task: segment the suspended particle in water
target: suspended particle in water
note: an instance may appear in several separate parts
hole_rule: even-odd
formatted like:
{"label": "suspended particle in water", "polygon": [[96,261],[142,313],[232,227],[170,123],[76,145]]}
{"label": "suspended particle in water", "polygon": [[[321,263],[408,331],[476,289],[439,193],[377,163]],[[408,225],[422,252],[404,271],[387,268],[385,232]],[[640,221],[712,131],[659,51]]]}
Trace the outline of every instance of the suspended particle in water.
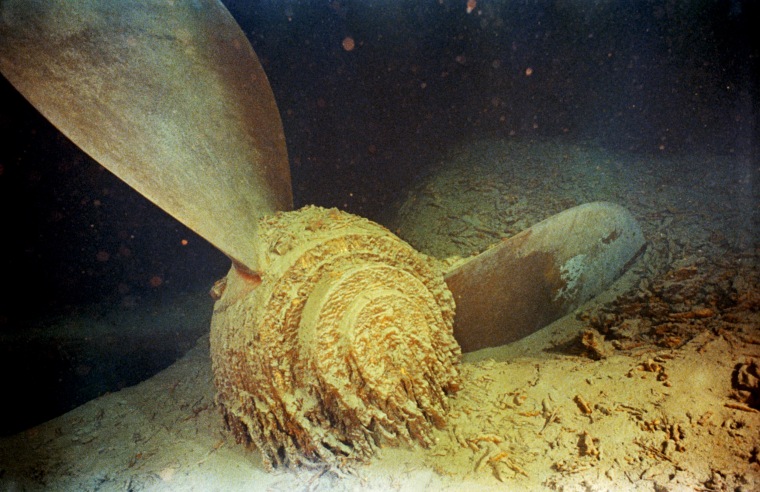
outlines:
{"label": "suspended particle in water", "polygon": [[353,38],[349,36],[348,36],[343,39],[342,44],[343,49],[350,52],[351,51],[355,48],[355,42]]}

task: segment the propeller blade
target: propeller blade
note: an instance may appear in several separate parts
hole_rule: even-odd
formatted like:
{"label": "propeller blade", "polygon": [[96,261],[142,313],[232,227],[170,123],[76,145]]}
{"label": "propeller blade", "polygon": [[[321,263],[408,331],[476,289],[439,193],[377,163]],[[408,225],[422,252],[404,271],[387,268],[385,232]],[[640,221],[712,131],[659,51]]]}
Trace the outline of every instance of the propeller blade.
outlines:
{"label": "propeller blade", "polygon": [[94,159],[174,217],[212,243],[236,262],[257,272],[258,260],[252,244],[257,239],[258,217],[292,208],[291,180],[282,125],[268,79],[243,32],[219,0],[117,2],[110,0],[1,0],[0,5],[0,72],[48,119]]}
{"label": "propeller blade", "polygon": [[644,250],[645,242],[639,225],[625,208],[610,203],[596,202],[572,208],[543,221],[453,268],[445,274],[445,279],[454,296],[456,307],[454,334],[464,352],[502,345],[525,337],[570,312],[609,287]]}

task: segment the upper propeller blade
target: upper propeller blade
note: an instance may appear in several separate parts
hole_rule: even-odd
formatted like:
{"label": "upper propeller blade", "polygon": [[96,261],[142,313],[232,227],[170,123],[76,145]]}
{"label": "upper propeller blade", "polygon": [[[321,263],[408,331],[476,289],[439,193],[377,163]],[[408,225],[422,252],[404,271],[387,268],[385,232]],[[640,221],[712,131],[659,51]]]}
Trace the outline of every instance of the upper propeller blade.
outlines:
{"label": "upper propeller blade", "polygon": [[454,296],[456,307],[454,334],[464,352],[502,345],[519,339],[532,333],[572,311],[607,288],[643,250],[645,242],[639,225],[625,208],[610,203],[595,202],[572,208],[549,218],[483,252],[446,273],[445,279]]}
{"label": "upper propeller blade", "polygon": [[153,202],[218,247],[234,261],[256,272],[259,262],[252,244],[257,238],[257,219],[263,215],[292,208],[291,182],[282,124],[268,80],[244,33],[218,0],[117,2],[110,0],[1,0],[0,5],[0,72],[48,119],[92,157]]}

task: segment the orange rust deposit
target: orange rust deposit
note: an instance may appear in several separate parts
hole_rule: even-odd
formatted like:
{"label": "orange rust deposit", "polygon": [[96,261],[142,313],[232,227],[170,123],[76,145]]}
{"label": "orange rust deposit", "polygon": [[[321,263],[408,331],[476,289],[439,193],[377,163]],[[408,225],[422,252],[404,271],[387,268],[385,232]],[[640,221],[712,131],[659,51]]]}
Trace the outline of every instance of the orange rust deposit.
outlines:
{"label": "orange rust deposit", "polygon": [[709,308],[701,308],[690,311],[673,313],[669,314],[669,318],[680,319],[709,318],[715,316],[715,312]]}
{"label": "orange rust deposit", "polygon": [[261,277],[259,273],[251,270],[243,265],[237,262],[233,262],[233,265],[236,271],[241,277],[255,286],[258,286],[262,281]]}

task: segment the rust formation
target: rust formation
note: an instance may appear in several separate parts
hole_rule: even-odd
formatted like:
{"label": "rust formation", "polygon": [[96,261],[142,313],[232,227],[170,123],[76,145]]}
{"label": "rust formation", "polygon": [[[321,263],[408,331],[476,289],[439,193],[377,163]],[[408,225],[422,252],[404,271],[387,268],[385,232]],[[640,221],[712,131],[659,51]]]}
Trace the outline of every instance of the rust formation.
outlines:
{"label": "rust formation", "polygon": [[227,423],[238,441],[255,445],[267,465],[341,465],[371,457],[376,446],[417,443],[428,447],[433,427],[443,427],[449,396],[458,389],[461,351],[453,335],[454,302],[435,260],[423,255],[376,223],[333,209],[307,207],[295,212],[285,212],[261,219],[259,246],[263,269],[260,282],[250,282],[234,268],[213,289],[218,296],[211,328],[211,352],[219,402]]}

